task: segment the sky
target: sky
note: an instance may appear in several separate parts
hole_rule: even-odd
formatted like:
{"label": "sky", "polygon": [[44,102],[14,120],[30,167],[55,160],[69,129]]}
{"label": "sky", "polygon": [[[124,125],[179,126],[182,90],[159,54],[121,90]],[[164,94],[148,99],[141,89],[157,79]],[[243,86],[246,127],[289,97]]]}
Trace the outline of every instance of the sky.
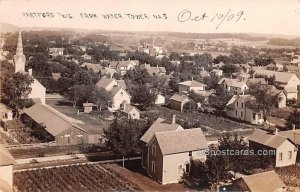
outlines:
{"label": "sky", "polygon": [[[258,33],[271,34],[300,35],[300,0],[175,0],[72,0],[0,0],[0,21],[23,27],[44,27],[67,28],[99,29],[104,30],[139,31],[165,31],[184,32],[207,33]],[[105,19],[103,15],[116,14],[117,17]],[[89,18],[83,17],[85,13],[90,14],[97,17]],[[161,19],[158,19],[153,16],[161,15]],[[39,17],[33,13],[41,13]],[[43,17],[42,13],[48,14]]]}

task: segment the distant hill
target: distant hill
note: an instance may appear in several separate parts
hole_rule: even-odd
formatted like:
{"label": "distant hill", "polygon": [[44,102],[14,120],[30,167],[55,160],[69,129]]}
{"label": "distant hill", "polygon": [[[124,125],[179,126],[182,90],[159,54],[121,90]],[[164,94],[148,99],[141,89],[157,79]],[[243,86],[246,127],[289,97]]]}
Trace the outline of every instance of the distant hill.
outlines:
{"label": "distant hill", "polygon": [[16,32],[18,31],[18,27],[12,24],[4,23],[0,23],[0,32],[4,33],[11,32]]}

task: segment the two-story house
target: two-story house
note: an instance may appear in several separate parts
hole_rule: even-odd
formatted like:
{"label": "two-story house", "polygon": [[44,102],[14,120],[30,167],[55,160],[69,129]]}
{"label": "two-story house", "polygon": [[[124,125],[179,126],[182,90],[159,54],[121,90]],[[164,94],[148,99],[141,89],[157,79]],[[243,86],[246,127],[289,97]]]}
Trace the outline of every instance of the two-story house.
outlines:
{"label": "two-story house", "polygon": [[295,74],[287,72],[281,72],[266,70],[261,69],[257,69],[256,71],[255,69],[254,75],[261,75],[269,77],[269,78],[274,76],[275,78],[275,82],[276,86],[281,87],[284,91],[287,97],[287,99],[297,99],[298,93],[298,86],[300,85],[300,81],[298,77]]}
{"label": "two-story house", "polygon": [[163,118],[158,118],[142,137],[141,140],[143,141],[144,145],[142,158],[143,166],[146,170],[149,176],[156,180],[162,184],[174,183],[178,183],[181,179],[182,175],[190,172],[190,163],[191,159],[198,159],[202,161],[206,161],[206,155],[204,152],[208,147],[206,140],[201,129],[199,128],[188,129],[186,130],[179,125],[175,123],[175,117],[173,114],[173,119],[171,124],[165,123]]}
{"label": "two-story house", "polygon": [[105,76],[104,76],[96,83],[96,87],[101,88],[103,88],[110,93],[111,97],[111,103],[109,107],[109,109],[113,111],[116,110],[120,109],[121,104],[124,102],[130,104],[131,96],[123,87],[124,85],[122,81],[119,82],[112,78],[109,78]]}
{"label": "two-story house", "polygon": [[[255,132],[251,135],[248,138],[249,143],[249,147],[254,150],[257,154],[261,152],[267,153],[266,151],[269,151],[268,155],[273,155],[274,157],[274,165],[277,167],[286,166],[295,164],[296,160],[296,157],[297,153],[296,146],[288,137],[282,136],[278,134],[277,129],[274,134],[261,130],[255,130]],[[270,151],[274,150],[274,154]]]}
{"label": "two-story house", "polygon": [[238,95],[243,94],[247,89],[248,91],[248,87],[245,81],[242,81],[238,79],[222,78],[218,83],[219,86],[223,87],[224,90],[228,93],[232,93],[236,95]]}
{"label": "two-story house", "polygon": [[247,102],[254,100],[256,99],[253,96],[249,95],[234,95],[226,105],[225,108],[226,113],[229,117],[243,121],[250,122],[248,123],[255,124],[262,124],[264,121],[263,115],[262,111],[257,111],[253,109],[249,106]]}

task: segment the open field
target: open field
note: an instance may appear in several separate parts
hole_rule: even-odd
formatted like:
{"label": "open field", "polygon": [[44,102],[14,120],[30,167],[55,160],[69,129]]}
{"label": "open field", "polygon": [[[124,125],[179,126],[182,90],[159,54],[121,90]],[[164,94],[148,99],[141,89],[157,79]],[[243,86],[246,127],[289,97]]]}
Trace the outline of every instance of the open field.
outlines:
{"label": "open field", "polygon": [[173,114],[177,115],[176,116],[176,121],[182,125],[191,126],[189,127],[184,127],[186,128],[190,128],[201,127],[207,134],[208,135],[217,135],[229,131],[234,131],[238,132],[242,134],[244,132],[247,134],[251,134],[253,129],[259,127],[241,122],[234,121],[223,117],[210,114],[200,113],[189,113],[181,112],[176,110],[170,109],[166,107],[156,106],[149,111],[144,113],[147,116],[158,116],[158,115],[163,118],[170,120]]}
{"label": "open field", "polygon": [[137,185],[133,183],[127,178],[117,172],[112,170],[106,165],[95,164],[89,165],[76,165],[50,168],[46,169],[40,169],[17,172],[14,173],[14,181],[16,186],[18,190],[23,192],[42,191],[56,191],[54,192],[63,191],[142,191]]}
{"label": "open field", "polygon": [[293,165],[284,167],[280,167],[275,169],[276,172],[287,186],[290,187],[294,187],[300,190],[300,166],[298,163],[297,165]]}

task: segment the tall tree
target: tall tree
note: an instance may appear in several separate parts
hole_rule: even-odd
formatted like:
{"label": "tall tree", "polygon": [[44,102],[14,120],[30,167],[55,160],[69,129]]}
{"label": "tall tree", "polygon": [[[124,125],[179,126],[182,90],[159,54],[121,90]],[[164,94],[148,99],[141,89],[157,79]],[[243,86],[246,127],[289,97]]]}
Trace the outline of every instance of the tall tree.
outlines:
{"label": "tall tree", "polygon": [[140,139],[142,135],[145,131],[147,124],[143,121],[131,119],[121,118],[117,118],[117,116],[105,132],[105,137],[107,140],[106,145],[114,151],[117,156],[126,156],[133,155],[139,153],[140,153],[141,148]]}
{"label": "tall tree", "polygon": [[1,87],[1,91],[6,98],[11,102],[9,103],[13,103],[18,106],[21,106],[25,99],[27,99],[27,98],[31,91],[31,85],[33,82],[34,81],[32,77],[27,74],[23,74],[18,72],[19,73],[14,74],[11,78],[10,77],[7,81],[3,82],[3,86]]}

